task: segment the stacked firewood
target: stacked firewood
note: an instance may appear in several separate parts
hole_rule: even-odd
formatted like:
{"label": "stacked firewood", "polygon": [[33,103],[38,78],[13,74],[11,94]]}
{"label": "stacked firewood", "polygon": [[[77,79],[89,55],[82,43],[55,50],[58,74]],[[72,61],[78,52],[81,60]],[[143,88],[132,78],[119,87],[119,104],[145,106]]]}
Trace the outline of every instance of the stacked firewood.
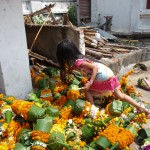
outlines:
{"label": "stacked firewood", "polygon": [[84,33],[85,44],[86,48],[85,47],[86,51],[86,54],[94,57],[98,59],[103,58],[101,57],[106,57],[111,58],[116,54],[124,53],[128,53],[132,51],[133,50],[139,50],[139,48],[134,46],[129,46],[118,43],[113,44],[108,41],[108,40],[101,36],[99,32],[97,30],[91,29],[83,29]]}
{"label": "stacked firewood", "polygon": [[104,38],[101,36],[100,35],[98,32],[99,31],[86,29],[84,30],[85,42],[86,46],[91,47],[98,48],[102,46],[106,45],[106,44],[108,41]]}

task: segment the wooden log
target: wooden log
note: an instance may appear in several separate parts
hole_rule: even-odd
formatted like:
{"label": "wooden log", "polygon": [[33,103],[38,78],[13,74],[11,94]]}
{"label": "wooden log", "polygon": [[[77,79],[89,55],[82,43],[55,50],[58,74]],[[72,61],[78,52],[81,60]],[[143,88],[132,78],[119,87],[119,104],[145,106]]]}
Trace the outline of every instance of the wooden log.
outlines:
{"label": "wooden log", "polygon": [[102,49],[99,48],[95,49],[97,48],[92,48],[88,47],[89,50],[94,50],[92,51],[100,52],[106,54],[112,54],[112,55],[116,53],[108,51],[106,49],[100,48]]}
{"label": "wooden log", "polygon": [[102,39],[106,42],[108,42],[108,40],[101,36],[101,40]]}
{"label": "wooden log", "polygon": [[124,45],[112,44],[108,43],[107,46],[115,47],[128,49],[133,50],[139,50],[139,48],[134,46],[128,46]]}
{"label": "wooden log", "polygon": [[85,44],[92,46],[90,47],[95,47],[96,49],[97,45],[97,44],[90,42],[92,41],[85,40]]}
{"label": "wooden log", "polygon": [[102,53],[110,54],[114,55],[115,53],[101,48],[102,49],[98,48],[98,51]]}
{"label": "wooden log", "polygon": [[51,60],[46,57],[45,57],[41,55],[31,51],[30,49],[28,53],[29,55],[30,56],[31,56],[40,60],[45,61],[56,67],[59,67],[59,65],[55,63]]}
{"label": "wooden log", "polygon": [[114,56],[111,54],[105,54],[100,52],[96,52],[88,49],[86,48],[85,52],[90,55],[100,59],[100,58],[105,57],[109,57],[109,58]]}
{"label": "wooden log", "polygon": [[82,26],[77,28],[82,29],[90,29],[94,27],[89,26]]}
{"label": "wooden log", "polygon": [[122,42],[131,43],[138,43],[140,41],[138,40],[125,39],[121,39]]}
{"label": "wooden log", "polygon": [[87,32],[97,33],[96,32],[98,31],[94,30],[84,29],[85,34]]}
{"label": "wooden log", "polygon": [[113,56],[115,53],[114,52],[110,52],[105,50],[98,49],[98,53],[99,52],[106,54],[109,54]]}
{"label": "wooden log", "polygon": [[113,48],[107,47],[98,47],[98,49],[108,51],[106,52],[110,52],[112,49]]}
{"label": "wooden log", "polygon": [[106,45],[106,41],[105,41],[101,39],[102,40],[98,41],[98,45]]}
{"label": "wooden log", "polygon": [[130,51],[131,50],[120,48],[112,48],[112,52],[115,51],[116,52],[125,53],[129,53]]}
{"label": "wooden log", "polygon": [[95,33],[93,32],[84,32],[84,35],[91,36],[95,36]]}
{"label": "wooden log", "polygon": [[98,43],[97,40],[94,39],[90,37],[85,35],[84,37],[87,41],[88,40],[93,43],[97,44]]}

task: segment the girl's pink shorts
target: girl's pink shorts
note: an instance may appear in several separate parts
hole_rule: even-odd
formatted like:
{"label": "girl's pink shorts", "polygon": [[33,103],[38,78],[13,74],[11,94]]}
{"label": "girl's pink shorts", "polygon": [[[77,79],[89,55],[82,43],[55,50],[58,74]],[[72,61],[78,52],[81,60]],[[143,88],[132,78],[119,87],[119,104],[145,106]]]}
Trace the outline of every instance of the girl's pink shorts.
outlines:
{"label": "girl's pink shorts", "polygon": [[110,80],[104,81],[94,81],[90,88],[90,90],[91,90],[99,92],[108,91],[114,91],[115,89],[120,87],[120,83],[116,76],[114,76],[109,79]]}

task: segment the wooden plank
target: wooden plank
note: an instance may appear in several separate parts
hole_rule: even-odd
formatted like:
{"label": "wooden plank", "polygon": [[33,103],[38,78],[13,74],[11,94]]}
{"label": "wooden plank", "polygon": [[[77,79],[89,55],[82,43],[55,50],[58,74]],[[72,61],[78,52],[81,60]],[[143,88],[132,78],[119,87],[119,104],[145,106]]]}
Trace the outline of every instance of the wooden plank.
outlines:
{"label": "wooden plank", "polygon": [[107,46],[115,47],[128,49],[133,50],[139,50],[139,48],[134,46],[128,46],[124,45],[112,44],[108,43]]}
{"label": "wooden plank", "polygon": [[105,57],[109,57],[109,58],[114,56],[111,54],[105,54],[100,52],[96,52],[88,49],[86,48],[85,52],[90,55],[95,57],[96,58],[101,59],[99,58]]}

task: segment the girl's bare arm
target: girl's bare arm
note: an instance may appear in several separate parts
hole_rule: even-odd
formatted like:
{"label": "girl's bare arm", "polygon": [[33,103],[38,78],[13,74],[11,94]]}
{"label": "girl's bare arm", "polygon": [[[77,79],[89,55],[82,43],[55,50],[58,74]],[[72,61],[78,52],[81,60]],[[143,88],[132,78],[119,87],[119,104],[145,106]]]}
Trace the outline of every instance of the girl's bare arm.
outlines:
{"label": "girl's bare arm", "polygon": [[96,77],[98,69],[98,67],[88,62],[85,62],[80,65],[80,66],[91,70],[92,72],[92,74],[90,80],[87,84],[86,83],[84,87],[86,91],[87,90],[88,90],[92,84]]}

